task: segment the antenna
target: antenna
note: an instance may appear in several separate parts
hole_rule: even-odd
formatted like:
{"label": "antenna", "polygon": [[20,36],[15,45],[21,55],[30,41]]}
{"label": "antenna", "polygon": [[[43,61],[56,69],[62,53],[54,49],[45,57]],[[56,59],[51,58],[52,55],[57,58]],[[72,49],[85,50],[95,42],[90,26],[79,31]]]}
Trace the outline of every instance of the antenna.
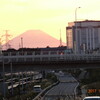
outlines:
{"label": "antenna", "polygon": [[61,33],[61,28],[60,30],[60,48],[62,46],[62,42]]}

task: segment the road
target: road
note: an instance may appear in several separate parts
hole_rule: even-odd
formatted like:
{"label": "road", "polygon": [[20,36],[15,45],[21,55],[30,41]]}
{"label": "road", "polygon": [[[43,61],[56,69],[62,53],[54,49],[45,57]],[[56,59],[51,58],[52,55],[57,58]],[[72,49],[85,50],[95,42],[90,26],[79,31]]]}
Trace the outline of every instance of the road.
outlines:
{"label": "road", "polygon": [[78,85],[79,84],[75,78],[71,75],[70,74],[64,75],[57,74],[58,80],[59,78],[60,83],[49,90],[43,98],[43,100],[75,100],[76,90],[76,88]]}

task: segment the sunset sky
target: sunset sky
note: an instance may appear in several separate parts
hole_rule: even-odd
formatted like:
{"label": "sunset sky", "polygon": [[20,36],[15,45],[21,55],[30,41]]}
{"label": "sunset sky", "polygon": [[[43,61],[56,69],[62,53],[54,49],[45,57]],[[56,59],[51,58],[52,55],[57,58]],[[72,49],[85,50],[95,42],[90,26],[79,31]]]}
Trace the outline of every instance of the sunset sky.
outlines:
{"label": "sunset sky", "polygon": [[66,39],[65,37],[66,35],[66,27],[68,24],[68,22],[71,22],[75,20],[75,10],[77,7],[81,7],[81,8],[77,10],[77,20],[83,20],[87,19],[94,20],[100,20],[100,0],[0,0],[0,36],[4,34],[6,32],[3,30],[9,30],[9,34],[13,36],[11,37],[14,37],[26,31],[27,30],[34,29],[32,30],[38,29],[43,31],[54,37],[55,37],[59,39],[60,28],[61,30],[62,35],[62,39],[65,43]]}

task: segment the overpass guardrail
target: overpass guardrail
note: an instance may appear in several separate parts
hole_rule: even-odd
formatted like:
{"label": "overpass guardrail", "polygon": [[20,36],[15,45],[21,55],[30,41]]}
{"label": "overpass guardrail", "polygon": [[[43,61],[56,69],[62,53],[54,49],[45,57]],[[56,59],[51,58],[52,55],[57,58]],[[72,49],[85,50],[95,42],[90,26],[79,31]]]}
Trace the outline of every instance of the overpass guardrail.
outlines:
{"label": "overpass guardrail", "polygon": [[9,62],[34,62],[49,61],[88,61],[86,62],[91,61],[96,61],[100,62],[100,54],[64,54],[60,55],[56,54],[57,55],[19,55],[11,56],[13,55],[5,56],[1,55],[0,58],[0,62],[4,61],[8,63]]}

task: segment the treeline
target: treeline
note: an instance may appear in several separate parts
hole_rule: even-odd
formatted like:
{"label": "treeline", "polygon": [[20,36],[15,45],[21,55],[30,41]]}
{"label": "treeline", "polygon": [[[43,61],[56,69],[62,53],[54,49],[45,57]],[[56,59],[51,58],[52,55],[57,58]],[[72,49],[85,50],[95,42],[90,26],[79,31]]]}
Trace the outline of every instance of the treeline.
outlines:
{"label": "treeline", "polygon": [[88,69],[86,70],[88,75],[89,76],[81,80],[81,83],[86,84],[90,84],[96,82],[100,82],[100,68],[97,68],[93,69]]}

